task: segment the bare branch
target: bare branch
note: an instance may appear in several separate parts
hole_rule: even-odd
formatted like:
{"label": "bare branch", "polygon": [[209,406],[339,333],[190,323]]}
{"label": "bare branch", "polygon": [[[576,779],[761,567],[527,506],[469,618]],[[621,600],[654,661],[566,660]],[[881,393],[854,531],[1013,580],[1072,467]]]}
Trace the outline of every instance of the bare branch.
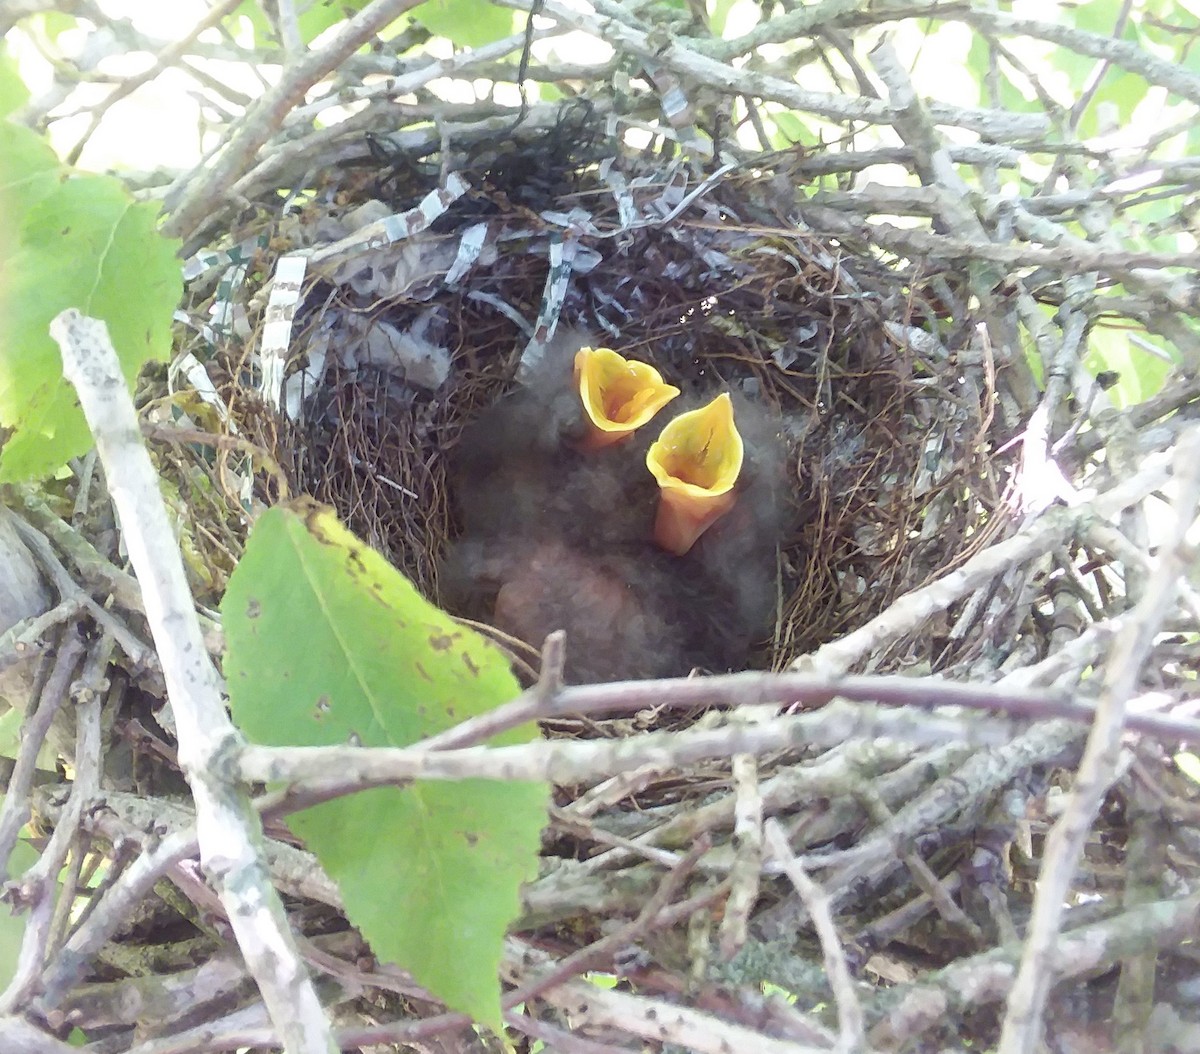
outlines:
{"label": "bare branch", "polygon": [[50,328],[63,353],[65,375],[76,388],[105,466],[110,491],[122,522],[126,544],[145,597],[147,614],[162,664],[178,732],[180,762],[188,775],[197,805],[197,830],[202,858],[210,878],[218,888],[238,941],[290,1054],[325,1054],[335,1049],[329,1023],[299,958],[284,911],[259,855],[261,826],[243,791],[222,777],[240,739],[230,722],[221,697],[219,678],[205,649],[175,537],[159,492],[157,474],[141,441],[136,414],[104,322],[87,319],[73,309],[60,314]]}

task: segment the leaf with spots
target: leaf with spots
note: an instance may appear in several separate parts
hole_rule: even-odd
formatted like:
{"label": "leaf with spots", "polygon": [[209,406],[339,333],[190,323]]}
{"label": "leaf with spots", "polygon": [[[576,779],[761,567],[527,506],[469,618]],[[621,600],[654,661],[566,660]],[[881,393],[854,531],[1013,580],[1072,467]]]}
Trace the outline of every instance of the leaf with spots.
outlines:
{"label": "leaf with spots", "polygon": [[[319,746],[357,742],[365,746],[406,746],[513,698],[519,690],[504,658],[494,646],[423,599],[403,576],[348,532],[328,509],[306,500],[268,511],[256,525],[222,604],[228,649],[225,665],[234,720],[250,740],[267,745]],[[540,838],[550,794],[546,784],[427,780],[404,788],[375,788],[315,807],[293,817],[291,824],[339,885],[349,916],[382,960],[398,963],[447,1004],[498,1030],[500,1026],[498,967],[506,928],[519,911],[519,886],[536,875]],[[504,734],[493,743],[527,743],[537,731],[525,729]]]}

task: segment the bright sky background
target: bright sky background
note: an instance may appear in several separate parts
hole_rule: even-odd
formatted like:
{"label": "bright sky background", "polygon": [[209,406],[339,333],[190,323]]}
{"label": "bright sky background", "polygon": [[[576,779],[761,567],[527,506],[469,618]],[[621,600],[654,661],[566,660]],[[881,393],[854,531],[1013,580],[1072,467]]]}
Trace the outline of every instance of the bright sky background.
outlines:
{"label": "bright sky background", "polygon": [[[188,169],[196,163],[204,146],[213,146],[213,136],[204,136],[198,85],[188,76],[169,70],[114,107],[90,142],[81,160],[82,167],[100,170]],[[977,104],[979,89],[965,62],[972,35],[964,25],[910,20],[887,27],[897,51],[913,59],[912,77],[917,90],[926,96],[969,105]],[[113,19],[130,19],[141,32],[167,43],[181,38],[207,11],[203,0],[98,0],[99,6]],[[1117,128],[1092,146],[1137,148],[1151,130],[1179,119],[1161,89],[1152,89],[1133,120]],[[1053,93],[1069,104],[1071,93],[1062,74],[1044,60],[1049,44],[1030,40],[1009,41]],[[554,53],[575,63],[604,62],[610,51],[580,33],[535,44],[536,51]],[[28,42],[15,32],[10,39],[26,80],[37,95],[51,84],[49,68]],[[758,0],[735,0],[727,13],[726,36],[737,36],[749,30],[761,17]],[[210,72],[255,97],[261,90],[254,77],[241,65],[209,63]],[[87,127],[88,115],[56,121],[51,134],[55,147],[65,154]],[[143,52],[106,59],[100,68],[117,76],[144,69],[152,58]],[[1016,0],[1014,14],[1053,20],[1059,5],[1039,0]],[[814,62],[797,74],[800,85],[823,92],[830,88],[823,64]],[[75,104],[95,103],[111,90],[111,85],[86,85],[77,90]],[[460,81],[445,85],[444,94],[458,102],[469,101],[472,84]],[[881,182],[910,182],[911,175],[896,165],[896,172],[872,171],[871,177]],[[66,34],[61,44],[70,51],[84,47],[84,33]],[[858,141],[864,147],[873,135],[890,142],[891,129],[868,130]],[[806,117],[809,126],[836,139],[837,129]],[[961,136],[953,129],[943,129],[949,141]],[[869,36],[858,44],[861,52],[872,42]]]}
{"label": "bright sky background", "polygon": [[[113,108],[90,141],[79,165],[90,169],[147,170],[162,166],[177,169],[190,167],[200,158],[200,108],[194,94],[196,81],[169,69]],[[114,19],[128,18],[140,32],[168,43],[178,39],[203,17],[207,7],[199,0],[99,0],[98,6]],[[20,65],[21,73],[36,97],[51,85],[51,73],[43,59],[16,31],[10,35],[10,45]],[[88,114],[55,122],[50,139],[60,154],[69,149],[88,126]],[[145,69],[154,59],[145,53],[135,53],[101,62],[100,70],[119,76]],[[113,89],[110,84],[82,85],[73,100],[84,106],[104,98]],[[62,48],[74,52],[84,45],[84,33],[69,33],[62,38]],[[227,81],[236,76],[245,79],[245,71],[226,67],[220,71]]]}

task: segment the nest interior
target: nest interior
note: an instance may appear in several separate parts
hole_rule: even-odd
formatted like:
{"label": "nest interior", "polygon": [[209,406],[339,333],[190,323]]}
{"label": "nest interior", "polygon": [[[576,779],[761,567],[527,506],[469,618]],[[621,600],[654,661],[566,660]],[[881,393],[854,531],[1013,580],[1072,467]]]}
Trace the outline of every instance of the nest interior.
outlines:
{"label": "nest interior", "polygon": [[[999,505],[994,463],[980,458],[989,442],[990,392],[971,388],[952,349],[971,345],[971,332],[945,332],[937,342],[913,340],[948,314],[943,298],[956,296],[952,276],[920,274],[801,230],[786,219],[795,154],[713,175],[679,162],[624,149],[600,136],[597,121],[571,103],[553,124],[476,145],[464,177],[469,189],[427,228],[407,238],[312,267],[295,319],[293,370],[304,370],[303,409],[295,422],[267,421],[248,407],[245,415],[288,471],[292,487],[326,502],[436,601],[439,557],[455,531],[445,465],[465,424],[511,387],[524,347],[553,326],[582,327],[603,343],[653,363],[684,386],[736,388],[759,397],[776,413],[787,445],[792,528],[781,545],[775,631],[757,652],[757,665],[778,668],[883,609],[892,599],[954,561]],[[302,205],[272,242],[272,251],[308,251],[380,203],[389,211],[413,209],[437,187],[436,172],[393,160],[372,140],[360,159]],[[940,642],[931,636],[925,654],[896,656],[904,661],[937,661]],[[471,238],[476,260],[446,280]],[[449,361],[429,367],[430,348],[448,349]]]}

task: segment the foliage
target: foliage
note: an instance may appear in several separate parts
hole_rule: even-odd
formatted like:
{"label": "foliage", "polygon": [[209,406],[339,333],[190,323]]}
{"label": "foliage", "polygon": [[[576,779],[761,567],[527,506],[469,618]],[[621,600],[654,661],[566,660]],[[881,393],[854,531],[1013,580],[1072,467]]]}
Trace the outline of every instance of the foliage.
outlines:
{"label": "foliage", "polygon": [[[16,914],[8,902],[0,902],[0,992],[5,988],[15,973],[25,928],[25,914]],[[10,874],[19,875],[37,862],[39,854],[27,841],[22,839],[17,841],[10,856],[8,866]],[[0,804],[5,799],[0,794]]]}
{"label": "foliage", "polygon": [[15,64],[0,41],[0,118],[4,117],[28,100],[29,92],[20,77]]}
{"label": "foliage", "polygon": [[484,3],[479,0],[427,0],[412,10],[412,17],[432,32],[445,37],[460,46],[477,47],[503,38],[514,32],[516,25],[516,13],[491,3]]}
{"label": "foliage", "polygon": [[[325,31],[341,23],[346,17],[364,6],[365,0],[310,0],[296,5],[296,18],[301,37],[305,44],[310,44]],[[245,0],[230,17],[231,21],[246,19],[253,29],[257,41],[269,41],[277,36],[276,27],[268,17],[262,5],[252,0]]]}
{"label": "foliage", "polygon": [[165,359],[170,351],[170,321],[183,289],[175,244],[156,232],[157,208],[133,202],[125,186],[115,178],[74,173],[59,166],[50,148],[29,130],[7,122],[0,125],[0,216],[20,218],[0,233],[0,424],[15,430],[0,453],[0,481],[42,478],[91,447],[89,429],[62,374],[59,350],[47,331],[51,320],[69,306],[105,321],[130,383],[147,359]]}
{"label": "foliage", "polygon": [[[222,604],[229,651],[226,666],[234,720],[254,741],[276,745],[313,746],[353,743],[368,746],[404,747],[515,697],[518,689],[505,659],[493,646],[425,601],[401,575],[339,525],[329,510],[306,502],[267,512],[256,525]],[[520,883],[535,876],[549,790],[543,784],[421,782],[405,788],[379,788],[322,804],[296,816],[292,824],[339,885],[349,915],[381,958],[399,963],[442,1000],[500,1031],[498,968],[505,929],[518,912]],[[518,730],[496,738],[495,743],[527,742],[533,732]]]}

